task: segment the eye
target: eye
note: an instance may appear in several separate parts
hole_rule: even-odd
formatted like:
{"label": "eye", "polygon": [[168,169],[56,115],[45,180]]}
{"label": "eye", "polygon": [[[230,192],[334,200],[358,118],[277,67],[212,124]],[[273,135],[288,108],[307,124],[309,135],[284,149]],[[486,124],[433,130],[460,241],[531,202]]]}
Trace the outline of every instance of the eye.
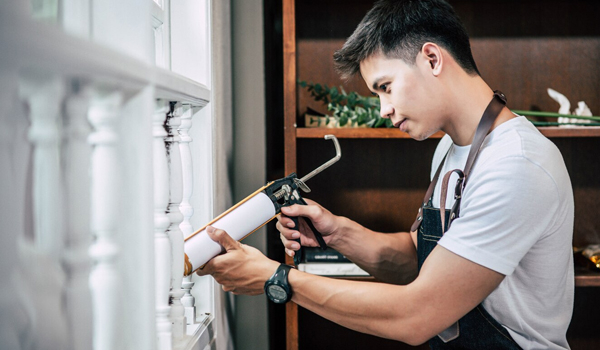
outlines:
{"label": "eye", "polygon": [[386,84],[382,84],[379,86],[379,90],[380,90],[385,93],[389,93],[388,88],[388,83],[384,83]]}

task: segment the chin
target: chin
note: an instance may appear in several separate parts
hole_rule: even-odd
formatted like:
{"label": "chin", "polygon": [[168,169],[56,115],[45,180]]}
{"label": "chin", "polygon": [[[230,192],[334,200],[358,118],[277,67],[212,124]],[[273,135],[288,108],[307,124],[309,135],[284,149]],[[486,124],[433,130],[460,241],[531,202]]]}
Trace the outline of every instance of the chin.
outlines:
{"label": "chin", "polygon": [[417,133],[408,132],[409,136],[415,140],[420,141],[422,141],[428,139],[431,135],[435,134],[436,131],[428,131],[430,132],[426,132],[415,134]]}

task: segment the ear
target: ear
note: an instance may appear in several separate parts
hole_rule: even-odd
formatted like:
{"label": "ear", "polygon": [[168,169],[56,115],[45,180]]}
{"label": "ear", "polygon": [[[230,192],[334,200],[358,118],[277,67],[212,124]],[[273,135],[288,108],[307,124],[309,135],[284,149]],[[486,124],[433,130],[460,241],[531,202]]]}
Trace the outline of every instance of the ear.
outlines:
{"label": "ear", "polygon": [[444,59],[442,50],[437,44],[428,42],[423,45],[421,50],[423,57],[426,61],[432,74],[437,77],[441,72],[443,68]]}

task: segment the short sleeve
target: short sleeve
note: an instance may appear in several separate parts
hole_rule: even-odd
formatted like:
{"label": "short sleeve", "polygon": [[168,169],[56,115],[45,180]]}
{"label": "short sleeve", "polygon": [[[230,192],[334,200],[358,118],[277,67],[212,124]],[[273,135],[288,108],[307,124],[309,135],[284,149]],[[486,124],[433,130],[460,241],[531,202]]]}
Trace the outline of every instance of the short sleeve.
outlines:
{"label": "short sleeve", "polygon": [[551,230],[559,203],[558,189],[551,175],[538,165],[521,156],[513,156],[497,160],[493,164],[482,166],[475,166],[465,190],[461,206],[460,217],[453,222],[450,228],[439,241],[440,245],[460,256],[505,275],[511,275],[523,257],[537,241]]}

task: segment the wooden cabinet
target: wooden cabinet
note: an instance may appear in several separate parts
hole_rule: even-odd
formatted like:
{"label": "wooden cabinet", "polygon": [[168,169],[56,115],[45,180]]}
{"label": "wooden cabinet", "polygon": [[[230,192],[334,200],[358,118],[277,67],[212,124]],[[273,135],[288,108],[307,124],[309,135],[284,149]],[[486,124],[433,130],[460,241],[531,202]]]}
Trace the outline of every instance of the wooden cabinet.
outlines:
{"label": "wooden cabinet", "polygon": [[[283,0],[283,95],[285,159],[285,174],[296,172],[303,175],[331,157],[328,141],[322,141],[324,134],[333,133],[340,139],[343,155],[339,162],[309,183],[313,191],[309,196],[337,214],[347,216],[370,228],[381,231],[397,231],[410,226],[428,183],[432,155],[441,133],[421,142],[414,141],[395,129],[327,129],[303,128],[303,115],[307,107],[323,110],[322,104],[311,100],[307,92],[296,85],[299,80],[322,83],[332,86],[344,85],[346,91],[354,90],[364,95],[370,94],[360,77],[343,84],[333,69],[332,55],[343,43],[372,5],[373,1],[347,0],[343,2],[331,0]],[[600,1],[563,1],[531,0],[521,1],[457,0],[450,2],[462,19],[472,39],[473,53],[482,76],[493,89],[501,89],[508,97],[508,104],[511,109],[557,111],[559,105],[548,96],[546,89],[551,87],[570,98],[573,110],[578,101],[585,101],[595,115],[600,114],[600,27],[596,24],[600,16]],[[569,170],[574,190],[576,208],[574,246],[600,242],[600,160],[600,127],[561,128],[547,127],[539,129],[559,146]],[[388,349],[411,348],[406,345],[361,334],[340,327],[290,303],[286,308],[286,349],[362,349],[367,348]],[[574,316],[568,335],[572,348],[597,348],[600,343],[591,315],[600,312],[600,298],[594,297],[598,290],[590,287],[600,286],[600,276],[592,273],[578,273]]]}

